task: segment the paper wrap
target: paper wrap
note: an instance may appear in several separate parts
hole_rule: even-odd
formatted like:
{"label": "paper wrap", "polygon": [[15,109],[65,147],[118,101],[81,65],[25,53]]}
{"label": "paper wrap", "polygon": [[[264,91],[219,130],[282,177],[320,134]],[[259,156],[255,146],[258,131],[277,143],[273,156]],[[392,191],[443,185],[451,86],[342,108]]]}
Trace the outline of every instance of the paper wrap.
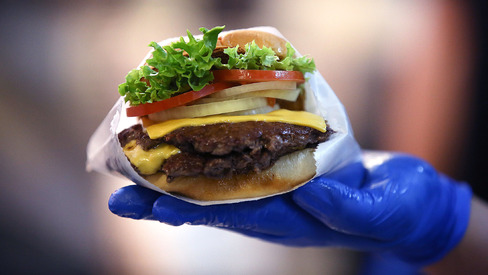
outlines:
{"label": "paper wrap", "polygon": [[[304,76],[308,79],[305,91],[306,95],[305,110],[323,117],[335,132],[328,141],[319,144],[314,154],[317,168],[315,177],[326,174],[331,174],[350,164],[361,163],[361,157],[360,148],[353,135],[353,131],[345,109],[331,88],[319,72],[315,71],[314,73],[308,73]],[[254,200],[258,198],[222,201],[198,201],[169,194],[144,179],[134,170],[126,157],[116,135],[121,131],[139,122],[137,118],[127,117],[126,112],[127,105],[121,96],[117,101],[90,139],[87,148],[87,160],[86,167],[87,171],[96,171],[102,173],[124,177],[139,185],[194,203],[203,205],[238,202],[248,200]],[[278,30],[272,27],[257,27],[252,29],[270,32],[286,39]],[[160,45],[165,45],[180,38],[176,37],[159,42]],[[139,66],[143,65],[146,59],[151,55],[150,51]],[[356,185],[351,181],[350,185]]]}

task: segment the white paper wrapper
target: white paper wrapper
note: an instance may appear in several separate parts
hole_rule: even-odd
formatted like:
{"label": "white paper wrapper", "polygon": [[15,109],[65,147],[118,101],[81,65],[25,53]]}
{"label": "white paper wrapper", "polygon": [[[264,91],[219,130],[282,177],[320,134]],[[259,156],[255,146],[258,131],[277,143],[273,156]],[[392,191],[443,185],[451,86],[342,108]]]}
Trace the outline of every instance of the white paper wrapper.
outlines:
{"label": "white paper wrapper", "polygon": [[[344,107],[320,73],[316,71],[311,74],[307,73],[308,83],[306,90],[305,110],[321,116],[328,121],[328,125],[335,131],[329,140],[319,145],[314,153],[317,167],[316,175],[331,174],[348,165],[361,162],[360,148],[353,136],[353,132],[346,112]],[[127,178],[139,185],[167,194],[167,193],[145,180],[134,170],[124,154],[117,137],[119,132],[137,123],[138,118],[130,118],[126,116],[126,105],[121,97],[115,104],[92,136],[87,147],[87,162],[86,167],[87,171],[97,171],[101,173],[120,176]],[[259,198],[223,201],[197,201],[183,197],[175,196],[186,201],[202,205],[238,202],[248,200],[254,200]],[[284,38],[279,31],[271,27],[257,27],[252,29],[270,32]],[[160,42],[162,46],[178,39],[178,37],[164,40]],[[150,55],[150,51],[139,66],[140,67]],[[357,183],[349,182],[350,186]]]}

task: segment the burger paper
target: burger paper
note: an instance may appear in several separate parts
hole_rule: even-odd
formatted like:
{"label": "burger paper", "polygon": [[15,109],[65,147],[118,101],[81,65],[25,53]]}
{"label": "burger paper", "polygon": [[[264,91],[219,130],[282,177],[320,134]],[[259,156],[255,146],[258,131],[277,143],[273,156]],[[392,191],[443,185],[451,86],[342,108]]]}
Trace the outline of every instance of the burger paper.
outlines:
{"label": "burger paper", "polygon": [[[322,175],[330,175],[348,165],[361,162],[360,148],[355,139],[345,108],[320,73],[316,71],[312,73],[307,73],[304,77],[308,79],[305,91],[306,95],[305,110],[323,117],[335,132],[328,141],[321,143],[315,151],[316,171],[315,177]],[[198,201],[180,196],[169,194],[147,181],[134,170],[125,155],[117,137],[119,132],[139,122],[138,118],[125,116],[128,105],[121,96],[114,105],[90,139],[87,148],[87,162],[86,167],[87,171],[94,171],[126,178],[139,185],[190,202],[202,205],[229,203],[260,199],[256,198],[220,201]],[[252,29],[269,32],[285,39],[279,31],[272,27],[257,27]],[[176,37],[160,41],[160,45],[168,44],[180,38]],[[143,65],[151,53],[150,51],[141,62],[139,66]],[[350,185],[357,184],[350,182],[344,182]],[[201,35],[195,37],[201,39]]]}

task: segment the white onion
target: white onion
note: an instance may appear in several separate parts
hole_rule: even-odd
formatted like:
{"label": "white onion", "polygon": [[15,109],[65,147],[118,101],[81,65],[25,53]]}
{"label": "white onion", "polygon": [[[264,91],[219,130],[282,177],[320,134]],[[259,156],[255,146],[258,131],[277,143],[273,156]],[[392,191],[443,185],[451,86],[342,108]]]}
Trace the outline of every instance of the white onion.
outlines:
{"label": "white onion", "polygon": [[276,104],[272,107],[268,105],[263,107],[247,110],[232,112],[223,114],[223,115],[240,116],[247,115],[264,114],[268,113],[272,111],[277,110],[280,108],[278,104]]}
{"label": "white onion", "polygon": [[175,107],[170,109],[151,114],[148,116],[151,121],[165,121],[171,119],[190,118],[207,116],[239,111],[254,109],[263,107],[268,105],[267,99],[262,97],[252,97],[248,98],[244,98],[210,103],[196,105]]}
{"label": "white onion", "polygon": [[206,103],[219,102],[238,99],[242,98],[259,97],[275,98],[290,101],[296,101],[302,89],[294,89],[292,90],[269,90],[257,91],[240,94],[236,96],[223,98],[215,98],[207,97],[203,98],[193,101],[191,105],[206,104]]}
{"label": "white onion", "polygon": [[284,89],[296,89],[298,83],[290,81],[270,81],[268,82],[262,82],[243,85],[233,87],[222,90],[211,95],[208,97],[218,98],[233,97],[241,94],[246,93],[257,91],[267,90]]}

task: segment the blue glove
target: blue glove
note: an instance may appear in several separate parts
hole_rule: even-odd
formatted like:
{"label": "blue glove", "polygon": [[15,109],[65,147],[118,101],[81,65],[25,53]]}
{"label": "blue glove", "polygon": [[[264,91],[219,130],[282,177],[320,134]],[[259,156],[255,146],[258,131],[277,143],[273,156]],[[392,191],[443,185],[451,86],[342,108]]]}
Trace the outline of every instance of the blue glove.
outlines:
{"label": "blue glove", "polygon": [[470,212],[471,190],[468,185],[455,182],[443,175],[439,174],[429,165],[423,161],[409,156],[370,152],[364,154],[364,164],[367,171],[347,168],[339,173],[363,182],[359,190],[329,177],[318,177],[293,192],[260,200],[226,205],[198,206],[136,186],[125,187],[115,192],[109,200],[109,209],[117,215],[139,219],[154,219],[173,225],[191,224],[217,227],[280,244],[295,246],[322,246],[345,247],[359,251],[382,252],[389,253],[401,260],[414,264],[423,265],[435,262],[444,256],[460,241],[466,230]]}

